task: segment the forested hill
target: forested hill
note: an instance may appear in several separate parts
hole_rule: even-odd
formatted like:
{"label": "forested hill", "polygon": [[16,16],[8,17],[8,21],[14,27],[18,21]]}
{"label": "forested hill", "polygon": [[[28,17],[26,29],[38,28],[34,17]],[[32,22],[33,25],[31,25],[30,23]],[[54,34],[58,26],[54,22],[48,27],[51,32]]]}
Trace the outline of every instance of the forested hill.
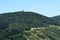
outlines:
{"label": "forested hill", "polygon": [[58,22],[52,19],[37,13],[33,12],[27,12],[21,11],[19,12],[13,12],[0,14],[0,40],[26,40],[26,38],[24,36],[25,33],[23,32],[26,30],[28,30],[33,27],[43,27],[41,26],[45,27],[48,27],[50,25],[60,25]]}
{"label": "forested hill", "polygon": [[42,15],[34,12],[27,12],[22,11],[18,12],[14,12],[8,13],[0,14],[0,29],[3,28],[14,26],[19,26],[27,28],[28,26],[28,28],[31,27],[38,27],[51,25],[60,25],[59,23],[52,19]]}
{"label": "forested hill", "polygon": [[58,21],[60,21],[60,15],[52,17],[54,19]]}

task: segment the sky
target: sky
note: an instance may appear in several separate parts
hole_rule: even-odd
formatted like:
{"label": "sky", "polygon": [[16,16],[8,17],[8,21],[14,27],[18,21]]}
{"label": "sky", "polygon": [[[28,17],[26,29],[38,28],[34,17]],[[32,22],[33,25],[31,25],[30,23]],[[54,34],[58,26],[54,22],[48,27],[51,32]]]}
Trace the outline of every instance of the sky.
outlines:
{"label": "sky", "polygon": [[0,14],[3,13],[11,12],[18,11],[23,11],[21,10],[28,11],[37,12],[37,13],[50,17],[58,15],[60,15],[60,0],[0,0]]}

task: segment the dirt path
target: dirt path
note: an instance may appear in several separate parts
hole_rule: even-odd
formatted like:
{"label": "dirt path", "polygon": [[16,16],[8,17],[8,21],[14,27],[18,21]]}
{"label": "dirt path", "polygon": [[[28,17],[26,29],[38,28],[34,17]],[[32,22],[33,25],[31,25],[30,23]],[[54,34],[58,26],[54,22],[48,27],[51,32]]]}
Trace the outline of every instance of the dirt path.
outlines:
{"label": "dirt path", "polygon": [[35,35],[31,35],[34,37],[38,39],[36,40],[44,40],[36,35],[38,34]]}

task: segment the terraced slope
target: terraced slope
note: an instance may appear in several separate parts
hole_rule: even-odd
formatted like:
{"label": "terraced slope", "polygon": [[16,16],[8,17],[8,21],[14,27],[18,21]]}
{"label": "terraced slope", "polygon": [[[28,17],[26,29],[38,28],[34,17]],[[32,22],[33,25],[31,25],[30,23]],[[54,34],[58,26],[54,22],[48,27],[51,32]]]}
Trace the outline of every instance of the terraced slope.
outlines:
{"label": "terraced slope", "polygon": [[59,30],[60,27],[45,27],[45,29],[36,30],[30,31],[32,30],[26,31],[25,32],[25,36],[27,40],[60,40],[60,28]]}

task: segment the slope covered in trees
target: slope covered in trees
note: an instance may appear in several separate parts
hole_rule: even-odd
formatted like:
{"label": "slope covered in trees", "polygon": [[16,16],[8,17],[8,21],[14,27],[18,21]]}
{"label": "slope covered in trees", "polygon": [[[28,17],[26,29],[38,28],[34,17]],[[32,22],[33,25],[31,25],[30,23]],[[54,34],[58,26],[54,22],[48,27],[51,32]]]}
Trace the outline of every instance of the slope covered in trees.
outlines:
{"label": "slope covered in trees", "polygon": [[42,27],[42,26],[46,27],[47,26],[48,27],[50,25],[60,25],[58,22],[52,19],[37,13],[33,12],[26,12],[22,11],[20,12],[12,12],[8,13],[0,14],[0,40],[26,40],[24,36],[24,31],[27,30],[28,30],[33,27]]}
{"label": "slope covered in trees", "polygon": [[[21,11],[23,12],[14,12],[10,13],[0,14],[0,23],[1,23],[0,27],[0,28],[8,27],[6,26],[11,26],[16,25],[17,26],[18,25],[23,26],[26,27],[24,26],[29,27],[27,26],[33,27],[37,27],[50,25],[60,25],[60,24],[57,24],[59,23],[54,20],[50,18],[44,16],[37,13],[31,12],[27,12]],[[1,26],[4,26],[2,27]]]}
{"label": "slope covered in trees", "polygon": [[60,21],[60,15],[56,16],[52,17],[52,18]]}

